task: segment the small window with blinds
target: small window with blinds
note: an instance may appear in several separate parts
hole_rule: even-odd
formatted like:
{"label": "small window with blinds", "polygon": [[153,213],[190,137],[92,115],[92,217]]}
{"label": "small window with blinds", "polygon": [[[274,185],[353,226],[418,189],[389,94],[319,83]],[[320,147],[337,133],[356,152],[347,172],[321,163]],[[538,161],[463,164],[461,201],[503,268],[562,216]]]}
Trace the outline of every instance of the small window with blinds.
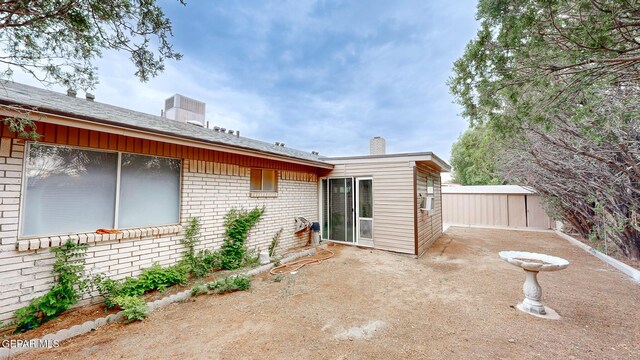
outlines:
{"label": "small window with blinds", "polygon": [[250,190],[253,192],[267,192],[276,193],[278,189],[277,188],[277,170],[257,169],[253,168],[250,172]]}

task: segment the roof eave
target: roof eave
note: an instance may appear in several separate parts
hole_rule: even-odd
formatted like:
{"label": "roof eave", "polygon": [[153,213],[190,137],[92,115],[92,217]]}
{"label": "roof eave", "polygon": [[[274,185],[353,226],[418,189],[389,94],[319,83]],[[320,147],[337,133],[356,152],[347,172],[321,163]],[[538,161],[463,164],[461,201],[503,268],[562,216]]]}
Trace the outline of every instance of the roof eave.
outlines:
{"label": "roof eave", "polygon": [[[240,150],[240,153],[251,156],[266,157],[276,160],[310,166],[325,169],[334,169],[333,165],[329,163],[321,161],[315,161],[304,159],[238,146],[186,136],[179,135],[168,132],[130,125],[103,119],[74,114],[57,110],[8,101],[0,99],[0,104],[5,105],[6,108],[0,108],[0,114],[11,117],[24,116],[24,112],[28,110],[31,120],[68,126],[78,125],[83,123],[102,126],[105,127],[105,132],[110,132],[125,135],[122,131],[108,131],[108,129],[125,129],[140,133],[155,134],[165,139],[164,142],[176,142],[171,139],[179,139],[189,142],[192,146],[199,147],[204,144],[214,147],[221,151],[229,151],[235,149]],[[37,118],[32,115],[39,114],[45,118]],[[25,111],[24,107],[33,108]],[[7,108],[14,108],[8,111]]]}

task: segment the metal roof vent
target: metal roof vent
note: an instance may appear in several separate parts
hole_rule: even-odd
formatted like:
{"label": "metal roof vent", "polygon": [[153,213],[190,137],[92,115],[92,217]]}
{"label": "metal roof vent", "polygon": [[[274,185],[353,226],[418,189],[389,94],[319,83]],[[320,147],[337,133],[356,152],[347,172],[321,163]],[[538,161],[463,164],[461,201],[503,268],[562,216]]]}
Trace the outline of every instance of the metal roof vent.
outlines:
{"label": "metal roof vent", "polygon": [[86,98],[86,100],[90,101],[94,101],[95,99],[95,95],[87,92],[85,96]]}
{"label": "metal roof vent", "polygon": [[280,142],[275,142],[276,147],[277,146],[280,146]]}
{"label": "metal roof vent", "polygon": [[67,95],[71,97],[76,97],[77,93],[77,91],[73,89],[69,88],[67,91]]}

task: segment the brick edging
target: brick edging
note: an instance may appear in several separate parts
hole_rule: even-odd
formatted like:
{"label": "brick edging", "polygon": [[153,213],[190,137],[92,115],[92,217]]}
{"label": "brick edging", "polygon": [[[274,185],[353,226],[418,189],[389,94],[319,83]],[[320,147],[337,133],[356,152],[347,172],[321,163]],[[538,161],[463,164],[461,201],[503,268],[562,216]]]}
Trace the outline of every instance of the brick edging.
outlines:
{"label": "brick edging", "polygon": [[[48,334],[40,338],[31,340],[24,346],[9,348],[0,347],[0,360],[7,359],[18,354],[26,352],[30,350],[41,348],[46,348],[55,341],[60,343],[74,337],[85,334],[105,325],[111,323],[123,321],[123,311],[96,319],[87,321],[82,324],[74,325],[69,328],[59,330],[55,333]],[[186,300],[191,297],[191,288],[179,293],[171,295],[155,301],[146,303],[149,309],[149,313],[173,303]],[[268,271],[276,265],[271,263],[230,276],[237,276],[241,275],[252,276]],[[290,262],[298,258],[311,255],[316,252],[316,247],[289,255],[281,260],[282,263]],[[323,248],[327,245],[321,245]]]}
{"label": "brick edging", "polygon": [[631,278],[635,283],[640,283],[640,271],[620,261],[600,252],[595,249],[576,239],[571,236],[564,233],[556,229],[555,233],[559,236],[579,247],[608,264],[612,266]]}

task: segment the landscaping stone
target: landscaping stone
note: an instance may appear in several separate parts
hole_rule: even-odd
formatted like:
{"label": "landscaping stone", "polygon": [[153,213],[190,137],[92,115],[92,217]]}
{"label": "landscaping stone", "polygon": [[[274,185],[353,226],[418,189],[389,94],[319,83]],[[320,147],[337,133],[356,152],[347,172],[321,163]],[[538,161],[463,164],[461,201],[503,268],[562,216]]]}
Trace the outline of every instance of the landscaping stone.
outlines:
{"label": "landscaping stone", "polygon": [[70,328],[69,329],[69,338],[77,336],[83,334],[83,329],[82,325],[75,325]]}
{"label": "landscaping stone", "polygon": [[63,330],[59,330],[55,335],[55,339],[60,342],[61,342],[69,338],[70,337],[69,334],[70,333],[68,329],[61,329]]}
{"label": "landscaping stone", "polygon": [[89,332],[95,329],[96,328],[95,323],[94,321],[89,320],[82,324],[83,331],[86,333],[87,332]]}
{"label": "landscaping stone", "polygon": [[107,322],[106,318],[102,317],[100,318],[99,318],[94,321],[96,329],[107,324]]}

